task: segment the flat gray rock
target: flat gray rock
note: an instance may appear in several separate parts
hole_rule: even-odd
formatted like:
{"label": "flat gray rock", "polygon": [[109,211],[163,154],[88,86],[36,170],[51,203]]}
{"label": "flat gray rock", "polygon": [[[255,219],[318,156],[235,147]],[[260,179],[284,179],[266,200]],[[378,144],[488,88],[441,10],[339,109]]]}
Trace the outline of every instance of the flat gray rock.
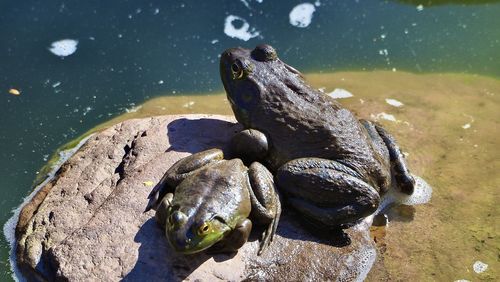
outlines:
{"label": "flat gray rock", "polygon": [[258,232],[254,232],[249,242],[235,255],[208,255],[203,253],[185,256],[174,253],[167,242],[164,233],[154,220],[154,212],[143,213],[149,192],[173,163],[190,154],[214,147],[224,149],[230,137],[241,129],[233,117],[210,115],[188,115],[184,116],[164,116],[126,121],[94,135],[63,165],[54,178],[38,191],[34,198],[22,209],[16,230],[17,246],[17,264],[28,280],[103,280],[107,281],[126,280],[130,281],[221,280],[237,281],[245,279],[256,280],[340,280],[347,281],[364,279],[375,258],[376,250],[368,232],[369,224],[365,221],[347,230],[345,234],[324,234],[321,238],[312,235],[302,227],[294,214],[285,207],[275,240],[262,256],[257,256],[258,242]]}

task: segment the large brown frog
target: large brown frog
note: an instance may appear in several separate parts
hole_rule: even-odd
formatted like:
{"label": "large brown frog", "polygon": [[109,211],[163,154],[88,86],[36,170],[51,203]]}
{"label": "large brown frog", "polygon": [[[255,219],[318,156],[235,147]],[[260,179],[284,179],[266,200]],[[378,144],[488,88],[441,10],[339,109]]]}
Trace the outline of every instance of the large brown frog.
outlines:
{"label": "large brown frog", "polygon": [[235,136],[232,143],[236,154],[248,162],[258,160],[262,161],[273,171],[278,188],[286,197],[288,204],[297,210],[314,225],[325,227],[336,227],[348,225],[376,211],[380,201],[380,195],[386,192],[392,185],[407,194],[412,194],[415,182],[408,170],[402,155],[394,139],[381,127],[369,121],[357,119],[352,112],[344,108],[332,98],[316,90],[306,83],[300,72],[280,60],[275,50],[270,45],[259,45],[255,49],[231,48],[222,53],[220,61],[221,78],[236,119],[247,129]]}

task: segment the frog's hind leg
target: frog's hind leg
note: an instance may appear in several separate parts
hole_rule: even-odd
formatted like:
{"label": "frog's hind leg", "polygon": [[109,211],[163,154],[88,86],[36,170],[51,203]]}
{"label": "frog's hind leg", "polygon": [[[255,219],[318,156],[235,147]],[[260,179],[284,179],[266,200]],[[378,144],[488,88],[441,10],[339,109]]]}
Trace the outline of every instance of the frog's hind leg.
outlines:
{"label": "frog's hind leg", "polygon": [[148,197],[149,201],[145,210],[146,212],[152,209],[157,210],[163,198],[169,193],[173,193],[177,185],[196,170],[210,163],[217,161],[222,160],[224,156],[222,151],[219,149],[211,149],[205,151],[199,152],[179,160],[167,170],[159,182],[150,193]]}
{"label": "frog's hind leg", "polygon": [[409,195],[413,194],[415,183],[415,181],[408,169],[402,153],[394,138],[383,128],[375,123],[375,127],[378,133],[386,145],[389,151],[390,160],[392,169],[397,185],[402,192]]}
{"label": "frog's hind leg", "polygon": [[364,181],[357,172],[339,162],[331,160],[318,158],[301,158],[290,161],[279,168],[276,177],[277,184],[280,190],[285,193],[288,204],[298,211],[314,225],[330,228],[337,228],[357,221],[375,212],[380,202],[380,197],[377,190]]}
{"label": "frog's hind leg", "polygon": [[281,213],[281,202],[272,175],[267,168],[258,162],[253,162],[249,168],[249,179],[251,188],[249,192],[252,206],[251,214],[251,218],[256,222],[267,226],[262,235],[258,255],[260,255],[273,239],[275,233],[278,225]]}

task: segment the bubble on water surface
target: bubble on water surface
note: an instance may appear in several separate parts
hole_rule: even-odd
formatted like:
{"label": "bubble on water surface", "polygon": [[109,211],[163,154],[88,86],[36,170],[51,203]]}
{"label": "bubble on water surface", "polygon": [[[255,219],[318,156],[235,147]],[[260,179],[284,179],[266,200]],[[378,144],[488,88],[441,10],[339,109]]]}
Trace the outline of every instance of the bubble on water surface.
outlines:
{"label": "bubble on water surface", "polygon": [[309,26],[312,20],[313,14],[316,10],[314,5],[310,3],[303,3],[294,7],[291,11],[289,15],[289,21],[291,25],[302,28]]}
{"label": "bubble on water surface", "polygon": [[377,114],[376,115],[372,114],[369,116],[376,121],[382,119],[394,122],[398,122],[394,115],[385,113],[386,112],[382,112]]}
{"label": "bubble on water surface", "polygon": [[335,99],[346,98],[353,97],[353,94],[348,91],[344,89],[338,88],[335,89],[335,90],[327,94],[328,95],[333,98]]}
{"label": "bubble on water surface", "polygon": [[387,98],[389,99],[385,99],[386,103],[392,106],[396,107],[400,107],[404,105],[403,103],[395,99],[393,99]]}
{"label": "bubble on water surface", "polygon": [[50,48],[49,46],[49,51],[56,55],[61,57],[65,57],[71,55],[76,52],[77,48],[78,42],[77,40],[69,39],[65,39],[53,42],[52,43]]}
{"label": "bubble on water surface", "polygon": [[476,261],[473,265],[473,269],[475,273],[481,273],[487,270],[488,266],[489,265],[480,261]]}
{"label": "bubble on water surface", "polygon": [[[247,41],[252,38],[256,37],[261,34],[253,28],[251,28],[248,22],[244,19],[240,17],[234,15],[230,15],[226,17],[224,27],[224,33],[228,36],[232,38],[236,38],[242,40]],[[238,22],[242,25],[239,27],[235,26],[235,23],[238,24]]]}

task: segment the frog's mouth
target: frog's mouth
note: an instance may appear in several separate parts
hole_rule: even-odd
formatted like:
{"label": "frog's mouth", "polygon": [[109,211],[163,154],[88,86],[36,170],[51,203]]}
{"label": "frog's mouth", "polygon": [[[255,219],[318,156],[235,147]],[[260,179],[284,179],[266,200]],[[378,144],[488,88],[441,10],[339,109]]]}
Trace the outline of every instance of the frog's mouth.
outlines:
{"label": "frog's mouth", "polygon": [[168,240],[170,244],[175,250],[177,252],[185,254],[192,254],[204,251],[223,239],[226,234],[231,231],[231,228],[223,222],[215,220],[212,225],[211,230],[208,234],[201,236],[197,234],[192,227],[187,228],[183,228],[177,229],[167,226],[166,230]]}

